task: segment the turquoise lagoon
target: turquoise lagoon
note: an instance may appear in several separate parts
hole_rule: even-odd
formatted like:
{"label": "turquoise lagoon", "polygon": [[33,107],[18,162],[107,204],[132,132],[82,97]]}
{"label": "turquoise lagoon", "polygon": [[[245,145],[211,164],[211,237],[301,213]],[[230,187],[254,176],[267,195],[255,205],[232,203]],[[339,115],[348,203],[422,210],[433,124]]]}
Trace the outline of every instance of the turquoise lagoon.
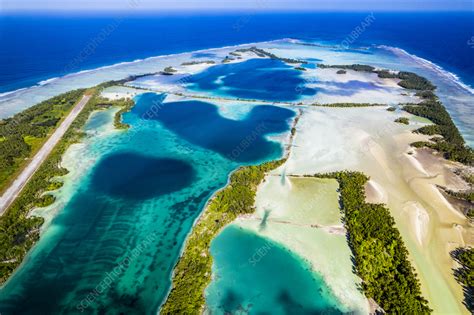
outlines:
{"label": "turquoise lagoon", "polygon": [[332,293],[322,278],[311,270],[310,265],[283,246],[236,225],[230,225],[221,232],[211,244],[211,253],[214,259],[213,275],[214,279],[206,290],[207,313],[212,314],[333,314],[343,314],[344,308]]}
{"label": "turquoise lagoon", "polygon": [[[85,168],[75,182],[67,181],[62,189],[70,191],[64,206],[46,228],[39,243],[32,250],[23,264],[1,290],[0,308],[1,314],[60,314],[65,313],[154,314],[163,301],[170,287],[170,277],[187,234],[210,196],[227,182],[228,175],[239,166],[279,158],[282,154],[282,144],[268,140],[267,136],[288,131],[291,118],[296,114],[291,110],[275,106],[261,105],[250,106],[249,112],[236,111],[238,117],[232,119],[222,116],[215,105],[207,102],[195,101],[165,102],[165,95],[146,93],[136,97],[136,105],[131,112],[124,115],[124,122],[132,126],[127,131],[111,131],[113,112],[96,112],[85,126],[89,136],[84,141],[85,147],[75,160],[92,160],[91,166]],[[314,274],[291,254],[281,249],[273,254],[274,259],[290,262],[292,266],[279,281],[282,290],[288,276],[304,288],[317,288],[309,282],[314,281]],[[326,308],[325,299],[318,301],[312,290],[308,290],[306,295],[282,295],[278,308],[287,303],[288,310],[297,305],[305,309]],[[254,141],[238,154],[232,153],[250,133]],[[261,239],[250,236],[243,251],[260,246]],[[335,306],[328,302],[327,307],[332,310]],[[287,290],[295,289],[289,282]]]}

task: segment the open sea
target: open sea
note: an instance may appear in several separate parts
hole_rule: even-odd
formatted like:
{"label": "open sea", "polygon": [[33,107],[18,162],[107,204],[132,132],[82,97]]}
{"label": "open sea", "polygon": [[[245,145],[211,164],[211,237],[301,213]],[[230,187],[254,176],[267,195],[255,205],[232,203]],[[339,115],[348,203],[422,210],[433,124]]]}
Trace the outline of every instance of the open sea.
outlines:
{"label": "open sea", "polygon": [[0,93],[27,87],[69,73],[154,56],[218,47],[285,38],[326,41],[335,44],[358,46],[380,44],[398,47],[437,64],[460,77],[464,83],[474,86],[474,12],[434,13],[383,13],[379,12],[355,13],[257,13],[253,12],[231,13],[160,13],[145,15],[134,14],[133,9],[126,13],[107,16],[71,14],[65,15],[0,15]]}

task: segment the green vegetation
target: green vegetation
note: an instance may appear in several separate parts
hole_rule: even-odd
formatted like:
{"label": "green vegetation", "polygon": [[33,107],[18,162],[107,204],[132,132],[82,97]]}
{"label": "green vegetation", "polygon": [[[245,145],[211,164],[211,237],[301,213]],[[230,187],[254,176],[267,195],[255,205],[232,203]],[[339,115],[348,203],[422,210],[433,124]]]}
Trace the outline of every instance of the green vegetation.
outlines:
{"label": "green vegetation", "polygon": [[[419,90],[426,91],[431,91],[437,89],[429,80],[414,73],[405,71],[394,72],[387,70],[378,70],[372,66],[359,64],[347,65],[332,65],[318,64],[318,68],[331,68],[347,70],[351,70],[361,72],[366,72],[375,73],[381,78],[396,78],[401,80],[398,85],[404,88],[409,89]],[[424,92],[423,96],[424,95],[429,92]]]}
{"label": "green vegetation", "polygon": [[414,129],[414,133],[418,133],[426,135],[432,135],[441,134],[441,131],[440,126],[436,125],[427,125],[415,130]]}
{"label": "green vegetation", "polygon": [[184,62],[180,65],[185,66],[191,65],[204,64],[215,64],[216,62],[212,60],[206,60],[202,61],[203,60],[199,61],[194,61]]}
{"label": "green vegetation", "polygon": [[262,58],[267,58],[279,60],[290,64],[307,64],[308,62],[304,60],[300,60],[288,58],[284,58],[276,56],[276,55],[259,48],[255,47],[249,47],[251,48],[246,48],[238,49],[234,52],[240,53],[238,52],[251,52]]}
{"label": "green vegetation", "polygon": [[417,90],[428,91],[434,90],[437,88],[433,85],[432,85],[430,81],[423,77],[411,72],[400,71],[398,74],[398,78],[402,80],[397,84],[406,89],[413,89]]}
{"label": "green vegetation", "polygon": [[432,145],[432,143],[425,141],[417,141],[410,144],[413,147],[417,148],[421,148],[428,147]]}
{"label": "green vegetation", "polygon": [[362,72],[372,72],[376,69],[374,67],[367,65],[356,64],[350,65],[332,65],[318,64],[317,66],[320,68],[333,68],[337,69],[350,70]]}
{"label": "green vegetation", "polygon": [[451,253],[453,258],[462,266],[454,271],[455,276],[458,281],[463,287],[464,294],[465,298],[464,303],[465,305],[471,313],[474,313],[474,248],[458,248]]}
{"label": "green vegetation", "polygon": [[468,209],[466,213],[467,218],[471,221],[470,222],[474,223],[474,208],[470,208],[472,209]]}
{"label": "green vegetation", "polygon": [[171,75],[177,72],[178,71],[171,66],[167,66],[169,67],[164,68],[163,72],[161,73],[167,75]]}
{"label": "green vegetation", "polygon": [[197,314],[201,312],[205,302],[203,293],[211,279],[212,270],[212,258],[209,251],[210,243],[220,230],[233,221],[240,214],[254,213],[254,205],[257,186],[262,182],[266,173],[276,168],[284,163],[286,159],[269,162],[256,166],[246,166],[240,168],[232,174],[228,185],[217,193],[209,202],[202,216],[196,224],[187,240],[183,254],[175,268],[172,282],[173,286],[168,298],[161,310],[160,314]]}
{"label": "green vegetation", "polygon": [[394,107],[389,107],[388,106],[387,111],[393,112],[396,111],[396,108]]}
{"label": "green vegetation", "polygon": [[[452,120],[449,114],[433,92],[436,88],[430,81],[425,78],[410,72],[401,72],[397,73],[397,78],[402,79],[399,83],[403,88],[421,90],[414,95],[423,99],[422,103],[414,104],[406,104],[402,109],[412,114],[429,119],[435,125],[424,126],[414,131],[414,132],[427,135],[433,135],[438,134],[443,137],[430,138],[431,142],[423,141],[412,143],[412,146],[419,148],[424,147],[428,147],[442,153],[445,158],[451,160],[460,162],[469,165],[474,165],[474,153],[472,149],[466,145],[462,136]],[[380,70],[375,72],[380,76],[394,75],[384,70]]]}
{"label": "green vegetation", "polygon": [[170,72],[172,73],[177,72],[176,69],[170,66],[168,67],[166,67],[165,70],[162,70],[166,72]]}
{"label": "green vegetation", "polygon": [[303,67],[296,67],[293,69],[297,70],[302,71],[307,71],[307,69]]}
{"label": "green vegetation", "polygon": [[0,191],[4,190],[19,171],[27,164],[28,160],[41,146],[47,139],[50,133],[58,126],[60,122],[80,99],[84,93],[83,89],[68,92],[57,96],[42,102],[19,113],[10,118],[0,120],[0,136],[3,140],[0,143]]}
{"label": "green vegetation", "polygon": [[[117,82],[107,82],[85,93],[94,94],[48,157],[35,173],[16,199],[0,218],[0,267],[0,283],[4,282],[21,262],[28,251],[39,238],[39,229],[43,223],[43,219],[28,215],[33,208],[48,206],[54,202],[54,197],[46,192],[57,189],[63,184],[53,179],[56,177],[65,175],[68,171],[60,166],[62,155],[70,145],[79,141],[84,134],[82,129],[92,111],[104,108],[104,101],[106,106],[118,105],[122,106],[129,103],[121,101],[110,101],[100,98],[99,94],[102,89]],[[85,90],[76,90],[59,96],[39,104],[26,110],[10,119],[5,120],[12,126],[8,130],[7,138],[24,133],[38,131],[37,124],[31,122],[29,127],[26,121],[44,121],[45,117],[42,113],[47,112],[42,106],[63,108],[55,102],[59,100],[61,104],[72,103],[66,107],[71,107],[79,97],[83,94]],[[23,148],[27,145],[23,141],[18,141],[18,147]],[[19,123],[11,124],[15,118]],[[45,135],[39,132],[33,135]],[[24,139],[19,136],[14,139]],[[65,99],[64,103],[60,100]]]}
{"label": "green vegetation", "polygon": [[446,159],[457,161],[469,165],[474,165],[474,153],[472,149],[466,145],[464,140],[451,118],[449,114],[436,97],[417,104],[404,105],[403,109],[411,114],[426,118],[432,121],[436,125],[426,126],[418,129],[414,132],[430,135],[439,134],[444,138],[433,142],[417,142],[411,145],[417,147],[421,147],[425,146],[441,152]]}
{"label": "green vegetation", "polygon": [[474,192],[473,190],[461,191],[455,191],[448,189],[444,189],[445,192],[451,196],[458,199],[467,201],[471,203],[472,203],[474,209]]}
{"label": "green vegetation", "polygon": [[378,70],[377,73],[379,78],[398,78],[398,72],[386,70]]}
{"label": "green vegetation", "polygon": [[465,202],[463,207],[461,209],[470,220],[474,219],[474,175],[468,170],[464,168],[459,168],[454,171],[454,173],[464,180],[468,184],[469,188],[462,190],[452,190],[442,186],[437,186],[441,189],[447,194],[452,197]]}
{"label": "green vegetation", "polygon": [[117,129],[127,129],[131,126],[122,122],[122,118],[124,113],[129,112],[135,104],[133,100],[129,99],[118,99],[120,100],[115,100],[111,102],[107,100],[106,102],[110,102],[110,106],[116,106],[120,108],[120,110],[115,114],[114,119],[114,127]]}
{"label": "green vegetation", "polygon": [[474,186],[474,174],[472,173],[461,173],[461,176],[467,183],[471,185],[471,189],[473,184]]}
{"label": "green vegetation", "polygon": [[340,69],[342,70],[339,70],[335,73],[338,74],[346,74],[347,72],[347,71]]}
{"label": "green vegetation", "polygon": [[334,173],[313,175],[320,178],[334,178],[339,182],[340,190],[340,202],[344,216],[344,223],[348,232],[348,240],[355,259],[355,266],[358,276],[363,280],[362,287],[366,296],[373,298],[386,313],[393,314],[429,314],[431,311],[426,300],[422,296],[419,283],[414,270],[408,259],[408,252],[392,217],[389,210],[384,205],[365,203],[365,185],[369,178],[359,172],[350,172],[344,171]]}
{"label": "green vegetation", "polygon": [[434,92],[430,90],[425,90],[427,91],[420,91],[415,94],[417,96],[423,99],[435,99],[436,97],[435,93]]}
{"label": "green vegetation", "polygon": [[403,124],[408,125],[409,123],[409,119],[406,117],[400,117],[396,119],[395,118],[394,122]]}
{"label": "green vegetation", "polygon": [[293,122],[293,125],[291,129],[290,130],[290,135],[291,139],[293,139],[296,133],[296,125],[297,125],[302,114],[301,110],[299,110],[298,114],[295,118]]}

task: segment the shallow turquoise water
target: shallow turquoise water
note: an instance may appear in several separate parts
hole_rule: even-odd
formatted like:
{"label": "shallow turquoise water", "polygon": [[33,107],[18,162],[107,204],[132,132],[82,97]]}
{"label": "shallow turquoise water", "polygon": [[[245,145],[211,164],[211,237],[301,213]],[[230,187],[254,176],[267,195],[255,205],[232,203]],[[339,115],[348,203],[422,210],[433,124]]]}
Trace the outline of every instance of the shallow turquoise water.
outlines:
{"label": "shallow turquoise water", "polygon": [[[224,185],[230,172],[243,163],[237,159],[230,159],[221,149],[227,142],[227,135],[217,130],[228,121],[212,110],[214,105],[206,103],[205,107],[213,112],[212,119],[190,119],[181,125],[174,125],[170,122],[163,123],[151,116],[142,115],[161,102],[163,98],[155,94],[138,96],[136,108],[125,115],[124,121],[132,126],[130,130],[102,136],[96,130],[103,130],[107,115],[97,114],[87,125],[91,130],[88,147],[83,158],[98,157],[94,165],[85,171],[63,210],[55,217],[37,245],[31,252],[26,262],[15,274],[1,291],[0,310],[1,314],[52,314],[67,313],[154,314],[169,290],[171,273],[184,240],[194,221],[213,192]],[[258,116],[244,116],[233,122],[243,124],[247,128],[234,130],[233,143],[246,137],[248,131],[262,123],[280,128],[267,130],[280,133],[289,129],[289,120],[295,114],[292,110],[265,106],[265,113]],[[281,145],[261,139],[245,146],[247,164],[281,157]],[[182,104],[173,103],[162,106],[174,114],[177,122],[181,121],[188,108]],[[202,131],[203,123],[215,133],[200,133],[203,142],[188,141],[186,133]]]}
{"label": "shallow turquoise water", "polygon": [[206,290],[206,296],[208,311],[213,314],[341,314],[342,305],[333,295],[321,277],[313,272],[308,264],[287,249],[250,231],[234,225],[230,225],[221,232],[213,241],[211,247],[211,253],[214,259],[213,273],[215,278]]}

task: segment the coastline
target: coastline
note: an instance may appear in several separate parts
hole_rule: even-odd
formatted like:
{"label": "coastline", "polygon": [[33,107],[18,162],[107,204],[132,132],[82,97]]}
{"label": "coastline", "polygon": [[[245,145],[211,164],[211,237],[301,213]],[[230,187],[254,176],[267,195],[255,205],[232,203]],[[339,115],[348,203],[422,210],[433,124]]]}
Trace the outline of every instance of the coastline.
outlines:
{"label": "coastline", "polygon": [[[220,194],[224,196],[227,190],[231,195],[233,187],[230,185],[234,180],[237,187],[242,184],[238,183],[239,177],[243,177],[243,181],[251,182],[253,187],[243,186],[239,189],[248,189],[250,194],[255,198],[255,193],[261,183],[264,179],[266,173],[282,164],[288,156],[290,146],[287,148],[283,147],[283,157],[278,160],[266,162],[255,166],[243,166],[237,169],[229,175],[226,185],[212,195],[193,224],[193,228],[189,232],[183,245],[179,256],[173,269],[171,285],[168,294],[160,306],[159,311],[160,314],[175,314],[175,312],[183,312],[187,309],[186,305],[194,311],[202,312],[205,308],[205,303],[204,292],[212,279],[212,257],[210,254],[210,242],[199,246],[200,238],[210,238],[211,241],[226,227],[235,219],[250,211],[245,209],[234,209],[239,211],[220,214],[221,210],[217,208],[221,199]],[[186,299],[191,299],[194,304],[190,304],[178,299],[176,295],[180,296],[191,288],[187,286],[185,278],[190,276],[185,273],[190,264],[194,264],[194,260],[189,260],[190,255],[196,255],[198,250],[200,251],[199,257],[206,260],[204,269],[205,273],[203,283],[197,285],[201,291],[195,292],[195,290],[188,292],[191,296],[186,295]],[[293,120],[290,130],[298,123],[300,112]],[[253,178],[248,177],[245,172],[257,173],[257,181]],[[218,225],[209,231],[206,225],[211,225],[213,221]],[[291,143],[294,136],[289,130],[289,143]],[[247,206],[252,210],[254,200],[251,200]],[[197,276],[203,277],[202,270]],[[190,268],[195,272],[196,268]],[[184,299],[183,295],[180,299]]]}
{"label": "coastline", "polygon": [[[40,81],[35,85],[24,87],[14,90],[0,93],[0,103],[6,101],[11,101],[11,98],[4,98],[7,96],[19,96],[23,93],[31,89],[47,86],[62,79],[75,77],[79,75],[98,72],[105,69],[118,68],[122,66],[128,66],[133,64],[137,64],[149,61],[153,61],[160,60],[172,57],[174,58],[181,57],[194,53],[202,53],[212,51],[220,51],[265,44],[291,42],[295,40],[291,38],[282,38],[265,41],[244,43],[242,44],[208,48],[191,51],[185,51],[176,53],[152,56],[140,59],[136,59],[131,61],[121,61],[114,63],[93,68],[70,73],[60,76],[48,78]],[[428,60],[410,53],[402,48],[385,45],[379,45],[375,47],[390,51],[396,55],[402,55],[412,59],[424,67],[431,69],[440,74],[448,78],[464,90],[474,95],[474,88],[463,82],[459,76]],[[130,73],[127,75],[132,75],[136,73]],[[119,80],[121,78],[115,78],[115,80]],[[109,81],[107,79],[101,82]],[[81,86],[76,87],[81,89]],[[11,115],[15,113],[10,113]]]}
{"label": "coastline", "polygon": [[[350,109],[340,108],[314,108],[304,107],[304,111],[315,113],[331,120],[339,113],[342,118],[336,122],[348,120],[349,131],[354,138],[354,143],[342,141],[334,141],[333,145],[346,148],[346,152],[353,152],[355,147],[362,146],[361,155],[367,158],[367,163],[350,160],[348,164],[343,164],[347,161],[332,160],[330,164],[324,164],[325,160],[321,158],[321,152],[307,151],[315,160],[309,163],[301,163],[301,167],[307,170],[313,168],[316,162],[329,168],[333,168],[338,162],[347,169],[347,165],[367,170],[388,196],[388,204],[394,205],[395,210],[390,206],[392,213],[396,211],[395,220],[404,224],[397,224],[398,229],[408,230],[408,233],[402,235],[406,242],[407,238],[411,249],[437,243],[429,248],[429,254],[443,252],[442,262],[433,267],[426,268],[428,275],[422,275],[423,281],[430,278],[432,272],[442,264],[442,275],[449,284],[458,298],[457,288],[450,279],[448,272],[446,256],[444,252],[445,248],[438,248],[439,242],[444,242],[447,238],[459,243],[459,237],[469,232],[460,228],[450,229],[441,231],[442,236],[437,236],[434,229],[446,222],[459,221],[458,226],[463,227],[463,215],[457,215],[457,219],[452,219],[450,215],[445,213],[446,208],[452,212],[442,194],[433,190],[433,183],[447,184],[448,179],[443,176],[444,172],[430,170],[430,166],[442,164],[446,161],[441,160],[437,162],[424,161],[418,154],[410,154],[409,152],[421,152],[421,149],[414,149],[409,146],[414,139],[427,139],[426,136],[411,133],[414,126],[419,127],[418,123],[414,121],[408,126],[393,126],[385,127],[379,123],[367,126],[368,130],[357,129],[354,123],[370,118],[382,119],[386,124],[393,123],[393,114],[385,112],[383,108],[362,108],[352,109],[369,116],[360,118],[352,114],[347,114]],[[231,173],[227,179],[227,184],[214,193],[193,223],[194,228],[214,197],[227,188],[230,180],[238,170]],[[291,159],[294,154],[292,143],[285,150],[285,166],[290,164],[294,172],[298,166]],[[391,189],[400,189],[402,197],[415,200],[415,210],[406,206],[408,202],[395,193],[390,193]],[[419,257],[415,257],[416,264],[421,261],[422,269],[426,267],[426,261]],[[293,135],[297,139],[301,134],[291,131],[290,142],[293,142]],[[405,213],[409,213],[409,224],[405,225]],[[177,265],[185,250],[185,242],[181,250]],[[436,292],[436,298],[445,297],[441,292]],[[377,127],[382,126],[381,130],[369,130],[370,127]],[[436,284],[445,284],[438,276]],[[335,135],[328,135],[326,141],[333,139]],[[430,216],[434,215],[434,219],[426,219],[426,214]],[[188,234],[188,238],[194,232],[193,228]],[[331,153],[331,148],[327,148],[326,154]],[[410,238],[410,234],[415,235],[414,241]],[[324,138],[324,132],[317,133]],[[407,168],[403,163],[408,159]],[[331,127],[341,127],[334,123]],[[312,144],[314,140],[310,140],[308,144]],[[435,205],[429,205],[434,200]],[[402,208],[402,213],[397,213]],[[326,142],[322,146],[330,144]],[[402,174],[396,174],[398,170]],[[422,285],[428,286],[427,282]],[[387,135],[387,139],[382,138]],[[260,189],[259,185],[256,190]]]}
{"label": "coastline", "polygon": [[[57,80],[68,76],[72,76],[92,72],[99,70],[137,63],[149,60],[160,59],[170,57],[175,57],[192,53],[200,53],[217,50],[259,45],[275,42],[294,41],[298,41],[297,39],[291,38],[280,38],[276,39],[268,40],[265,41],[244,43],[219,47],[204,48],[202,49],[178,52],[169,54],[157,55],[131,60],[125,60],[103,65],[98,65],[95,67],[65,74],[60,76],[52,76],[39,81],[33,85],[21,87],[17,89],[7,91],[0,93],[0,98],[13,94],[35,87],[42,86],[52,83]],[[406,49],[399,47],[387,45],[377,45],[376,47],[413,59],[422,65],[435,70],[440,74],[447,77],[460,86],[460,87],[474,95],[474,88],[468,84],[463,82],[460,76],[451,71],[445,69],[439,65],[415,54],[408,52]]]}
{"label": "coastline", "polygon": [[459,87],[469,92],[474,96],[474,87],[473,87],[466,83],[462,82],[462,80],[459,76],[452,72],[443,68],[443,67],[437,64],[426,59],[410,53],[406,50],[402,48],[384,45],[380,45],[376,47],[378,47],[392,52],[398,55],[413,59],[416,62],[423,66],[430,68],[434,70],[439,74],[446,77],[446,78],[459,85]]}
{"label": "coastline", "polygon": [[[24,243],[15,244],[18,253],[13,255],[4,248],[2,248],[2,259],[4,263],[0,280],[2,289],[10,279],[12,274],[22,265],[25,259],[40,238],[40,233],[45,222],[45,218],[38,216],[32,216],[31,214],[41,208],[54,205],[56,200],[54,195],[56,188],[51,188],[51,181],[68,173],[67,169],[62,168],[61,163],[64,154],[72,145],[81,141],[85,134],[80,131],[84,126],[93,112],[101,109],[97,105],[103,86],[97,86],[90,90],[90,98],[79,113],[65,131],[63,135],[36,171],[31,175],[29,180],[24,186],[18,195],[5,210],[0,218],[2,224],[12,224],[7,221],[9,216],[13,216],[10,220],[20,220],[16,224],[23,229],[24,236]],[[8,233],[5,233],[5,246],[10,241]],[[114,101],[110,101],[109,106],[113,107]],[[21,221],[22,216],[26,216],[26,220]],[[47,197],[46,201],[42,200]]]}
{"label": "coastline", "polygon": [[[51,77],[37,82],[36,84],[0,93],[0,101],[4,101],[3,97],[11,95],[17,96],[18,93],[34,88],[48,85],[56,81],[64,78],[68,78],[83,74],[92,73],[102,70],[107,69],[130,65],[147,61],[152,61],[164,59],[172,57],[182,57],[190,54],[231,49],[253,46],[260,44],[264,44],[288,40],[287,38],[278,39],[259,42],[252,42],[226,46],[207,48],[196,50],[186,51],[169,54],[150,56],[145,58],[128,61],[119,61],[115,63],[98,66],[94,68],[82,70],[65,74],[66,75]],[[126,77],[121,78],[125,79]]]}

